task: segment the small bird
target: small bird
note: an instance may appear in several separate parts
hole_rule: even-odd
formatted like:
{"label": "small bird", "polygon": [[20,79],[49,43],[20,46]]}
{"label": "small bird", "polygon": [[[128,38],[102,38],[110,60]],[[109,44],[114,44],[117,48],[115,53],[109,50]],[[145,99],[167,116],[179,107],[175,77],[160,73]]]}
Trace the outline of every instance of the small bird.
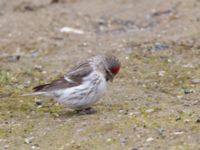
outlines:
{"label": "small bird", "polygon": [[63,76],[58,79],[51,82],[52,83],[40,85],[33,88],[34,91],[35,92],[27,95],[35,95],[51,97],[52,98],[59,103],[63,104],[72,109],[79,111],[85,111],[90,113],[92,105],[98,101],[103,95],[106,91],[107,82],[112,81],[115,76],[119,71],[121,66],[120,62],[114,55],[102,54],[90,58],[83,62],[75,66],[68,72]]}

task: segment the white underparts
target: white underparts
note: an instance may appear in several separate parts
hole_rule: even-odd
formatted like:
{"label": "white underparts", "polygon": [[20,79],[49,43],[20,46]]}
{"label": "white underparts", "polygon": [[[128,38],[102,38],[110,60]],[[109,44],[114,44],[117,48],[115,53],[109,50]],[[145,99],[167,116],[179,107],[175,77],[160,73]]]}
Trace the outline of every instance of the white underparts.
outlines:
{"label": "white underparts", "polygon": [[48,96],[52,95],[54,99],[60,103],[64,104],[68,107],[76,109],[81,108],[86,108],[92,105],[96,102],[102,97],[106,90],[106,81],[102,73],[95,71],[93,71],[89,76],[85,77],[84,78],[82,84],[81,84],[78,86],[73,87],[65,89],[54,91]]}

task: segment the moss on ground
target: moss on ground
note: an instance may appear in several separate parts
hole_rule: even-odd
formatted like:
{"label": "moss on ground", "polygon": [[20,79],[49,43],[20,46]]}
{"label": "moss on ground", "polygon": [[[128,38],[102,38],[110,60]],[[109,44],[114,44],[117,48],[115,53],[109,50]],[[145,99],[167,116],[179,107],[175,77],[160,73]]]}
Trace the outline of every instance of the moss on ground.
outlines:
{"label": "moss on ground", "polygon": [[[189,2],[167,1],[160,3],[158,8],[156,3],[139,1],[135,5],[128,1],[124,4],[114,1],[101,5],[102,1],[92,1],[88,7],[88,2],[72,1],[46,5],[38,1],[34,3],[26,3],[19,1],[10,1],[0,15],[1,34],[0,55],[0,149],[10,149],[89,150],[93,149],[98,150],[129,150],[136,149],[149,150],[162,149],[179,150],[199,149],[200,129],[199,119],[200,87],[198,81],[200,73],[199,29],[198,16],[195,16],[199,11],[197,2],[193,0]],[[76,62],[99,52],[109,52],[117,55],[122,63],[122,68],[113,83],[109,86],[108,91],[104,98],[94,106],[98,113],[88,115],[81,115],[56,103],[49,98],[25,96],[20,95],[32,92],[32,87],[51,81],[63,73]],[[58,33],[60,28],[67,24],[85,29],[85,33],[82,35]],[[129,8],[137,7],[135,14]],[[112,17],[105,16],[107,10]],[[162,10],[161,4],[168,8]],[[193,79],[197,79],[197,83],[193,83]],[[91,5],[91,9],[86,9]],[[150,12],[146,10],[154,10]]]}

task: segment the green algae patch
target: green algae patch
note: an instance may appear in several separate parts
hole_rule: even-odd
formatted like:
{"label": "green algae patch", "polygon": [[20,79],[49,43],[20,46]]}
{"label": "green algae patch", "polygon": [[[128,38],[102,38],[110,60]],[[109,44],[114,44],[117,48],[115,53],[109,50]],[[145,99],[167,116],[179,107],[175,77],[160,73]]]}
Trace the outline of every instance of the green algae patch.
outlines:
{"label": "green algae patch", "polygon": [[1,129],[0,127],[0,139],[5,139],[8,135],[8,131],[4,129]]}

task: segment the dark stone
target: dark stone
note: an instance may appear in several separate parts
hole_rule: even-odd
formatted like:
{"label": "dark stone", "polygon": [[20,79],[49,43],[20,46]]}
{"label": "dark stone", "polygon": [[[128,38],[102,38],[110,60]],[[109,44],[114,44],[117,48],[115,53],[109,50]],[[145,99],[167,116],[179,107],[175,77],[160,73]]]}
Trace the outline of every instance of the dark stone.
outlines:
{"label": "dark stone", "polygon": [[162,11],[158,11],[153,13],[152,16],[154,17],[158,17],[158,16],[170,14],[172,11],[173,10],[166,10]]}
{"label": "dark stone", "polygon": [[181,120],[181,117],[179,117],[174,120],[178,121]]}
{"label": "dark stone", "polygon": [[199,117],[196,121],[196,123],[200,123],[200,119]]}
{"label": "dark stone", "polygon": [[34,103],[37,103],[35,104],[39,106],[42,105],[42,101],[38,100]]}
{"label": "dark stone", "polygon": [[140,150],[137,148],[133,148],[130,150]]}
{"label": "dark stone", "polygon": [[184,94],[188,94],[193,93],[193,91],[189,89],[184,89]]}
{"label": "dark stone", "polygon": [[19,61],[21,57],[20,55],[16,55],[12,56],[8,56],[7,59],[8,61],[13,62]]}
{"label": "dark stone", "polygon": [[161,51],[169,49],[171,47],[169,45],[160,43],[156,42],[158,43],[154,43],[156,44],[151,48],[148,50],[153,51]]}
{"label": "dark stone", "polygon": [[51,3],[53,4],[54,3],[58,3],[60,1],[58,0],[52,0]]}

